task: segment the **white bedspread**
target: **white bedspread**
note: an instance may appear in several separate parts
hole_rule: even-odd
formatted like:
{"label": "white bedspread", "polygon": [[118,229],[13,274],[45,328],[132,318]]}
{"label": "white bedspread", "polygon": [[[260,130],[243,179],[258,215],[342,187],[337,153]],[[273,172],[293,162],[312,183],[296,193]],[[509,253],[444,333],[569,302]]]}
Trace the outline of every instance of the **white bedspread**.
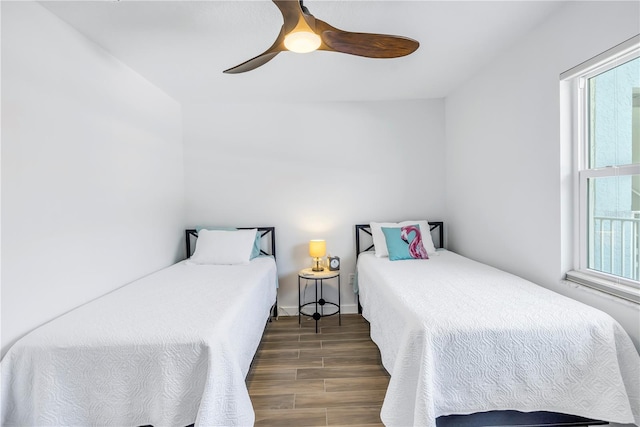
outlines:
{"label": "white bedspread", "polygon": [[17,342],[2,359],[2,426],[87,426],[91,425],[132,426],[146,425],[179,427],[194,423],[204,426],[253,425],[254,413],[245,383],[245,377],[261,338],[270,309],[276,298],[276,266],[272,257],[257,257],[249,265],[231,266],[187,265],[181,262],[130,284],[79,308],[35,330]]}
{"label": "white bedspread", "polygon": [[462,414],[494,410],[550,411],[621,423],[640,423],[640,358],[629,337],[619,324],[605,313],[507,273],[444,250],[439,256],[426,260],[390,261],[365,252],[359,256],[357,270],[363,314],[371,324],[371,337],[380,349],[384,366],[392,375],[380,415],[386,426],[435,426],[435,419],[441,415]]}

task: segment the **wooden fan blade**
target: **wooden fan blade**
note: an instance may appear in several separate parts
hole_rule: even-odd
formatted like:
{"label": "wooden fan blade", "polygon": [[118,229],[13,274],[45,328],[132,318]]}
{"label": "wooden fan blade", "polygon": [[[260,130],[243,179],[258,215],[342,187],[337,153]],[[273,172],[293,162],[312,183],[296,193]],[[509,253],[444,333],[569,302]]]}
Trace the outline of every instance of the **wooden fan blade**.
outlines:
{"label": "wooden fan blade", "polygon": [[223,71],[223,73],[230,74],[237,74],[246,72],[257,68],[263,65],[275,57],[280,51],[276,51],[274,52],[265,52],[243,63],[236,66]]}
{"label": "wooden fan blade", "polygon": [[285,31],[283,26],[276,40],[272,46],[264,52],[257,56],[236,66],[223,71],[223,73],[232,74],[236,74],[250,71],[259,67],[268,62],[280,53],[286,49],[283,42]]}
{"label": "wooden fan blade", "polygon": [[343,31],[333,27],[323,21],[316,19],[316,32],[321,35],[323,43],[320,48],[322,50],[334,51],[354,55],[373,58],[395,58],[409,55],[418,49],[420,43],[415,40],[401,36],[367,33],[359,33]]}
{"label": "wooden fan blade", "polygon": [[282,14],[284,21],[283,27],[284,29],[284,33],[287,34],[293,30],[296,26],[298,22],[300,17],[303,13],[302,9],[300,5],[299,0],[272,0],[273,2],[278,8]]}

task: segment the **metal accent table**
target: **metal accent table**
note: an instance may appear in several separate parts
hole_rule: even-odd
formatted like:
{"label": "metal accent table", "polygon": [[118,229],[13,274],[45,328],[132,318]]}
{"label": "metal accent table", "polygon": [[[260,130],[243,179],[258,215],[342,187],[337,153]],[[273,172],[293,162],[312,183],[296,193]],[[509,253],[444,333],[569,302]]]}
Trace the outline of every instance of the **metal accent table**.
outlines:
{"label": "metal accent table", "polygon": [[[298,311],[299,325],[301,324],[301,315],[312,317],[316,322],[315,332],[318,333],[318,321],[323,317],[331,316],[337,314],[339,318],[339,325],[341,325],[340,292],[341,292],[340,274],[339,270],[332,271],[325,269],[319,272],[314,271],[310,268],[299,270],[298,277],[299,309]],[[323,280],[337,279],[338,289],[338,303],[326,301],[323,296]],[[304,304],[302,300],[301,284],[303,279],[308,281],[313,279],[315,287],[315,300]],[[304,308],[314,306],[315,310],[312,314],[304,312]],[[333,312],[325,314],[325,308],[327,305],[332,306]],[[318,284],[320,289],[320,293],[318,296]]]}

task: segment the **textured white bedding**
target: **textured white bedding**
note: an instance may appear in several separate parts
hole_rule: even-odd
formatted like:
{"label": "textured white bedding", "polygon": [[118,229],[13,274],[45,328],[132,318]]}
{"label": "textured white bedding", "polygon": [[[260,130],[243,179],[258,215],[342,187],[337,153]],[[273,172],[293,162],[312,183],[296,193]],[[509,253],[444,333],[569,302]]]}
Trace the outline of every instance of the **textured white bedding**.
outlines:
{"label": "textured white bedding", "polygon": [[441,415],[462,414],[494,410],[550,411],[621,423],[640,423],[640,358],[628,335],[616,321],[603,312],[555,293],[518,277],[447,251],[441,251],[440,256],[425,260],[390,261],[386,258],[377,258],[371,253],[360,253],[357,265],[359,290],[364,316],[371,324],[371,337],[380,349],[383,363],[391,378],[381,412],[382,421],[388,426],[435,426],[435,419]]}
{"label": "textured white bedding", "polygon": [[130,284],[83,306],[35,330],[17,342],[2,359],[2,426],[21,426],[105,425],[113,426],[184,426],[194,423],[204,426],[253,425],[254,414],[244,379],[260,341],[271,307],[276,299],[276,265],[272,257],[257,257],[248,265],[187,265],[181,262]]}

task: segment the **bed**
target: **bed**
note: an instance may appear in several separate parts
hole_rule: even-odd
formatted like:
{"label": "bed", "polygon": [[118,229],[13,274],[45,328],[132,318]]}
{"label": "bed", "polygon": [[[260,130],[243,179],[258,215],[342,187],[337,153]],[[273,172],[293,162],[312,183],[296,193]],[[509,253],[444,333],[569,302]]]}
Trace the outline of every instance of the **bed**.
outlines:
{"label": "bed", "polygon": [[[245,380],[266,324],[276,304],[277,278],[275,259],[275,228],[261,226],[253,235],[260,254],[240,265],[210,265],[196,260],[200,242],[196,241],[194,256],[129,284],[78,308],[32,331],[12,346],[2,361],[2,426],[42,426],[83,425],[126,426],[253,425],[254,415]],[[196,230],[186,230],[187,256],[191,255],[192,242],[199,234]],[[204,231],[200,231],[200,239],[204,242]]]}
{"label": "bed", "polygon": [[[639,424],[640,420],[640,358],[630,339],[621,326],[605,313],[555,293],[518,277],[439,248],[426,260],[392,260],[374,255],[375,245],[371,226],[356,224],[357,286],[363,315],[370,323],[371,338],[379,347],[384,367],[391,376],[381,412],[381,420],[388,426],[574,425],[595,425],[610,422]],[[428,238],[436,237],[441,248],[443,223],[430,223]]]}

